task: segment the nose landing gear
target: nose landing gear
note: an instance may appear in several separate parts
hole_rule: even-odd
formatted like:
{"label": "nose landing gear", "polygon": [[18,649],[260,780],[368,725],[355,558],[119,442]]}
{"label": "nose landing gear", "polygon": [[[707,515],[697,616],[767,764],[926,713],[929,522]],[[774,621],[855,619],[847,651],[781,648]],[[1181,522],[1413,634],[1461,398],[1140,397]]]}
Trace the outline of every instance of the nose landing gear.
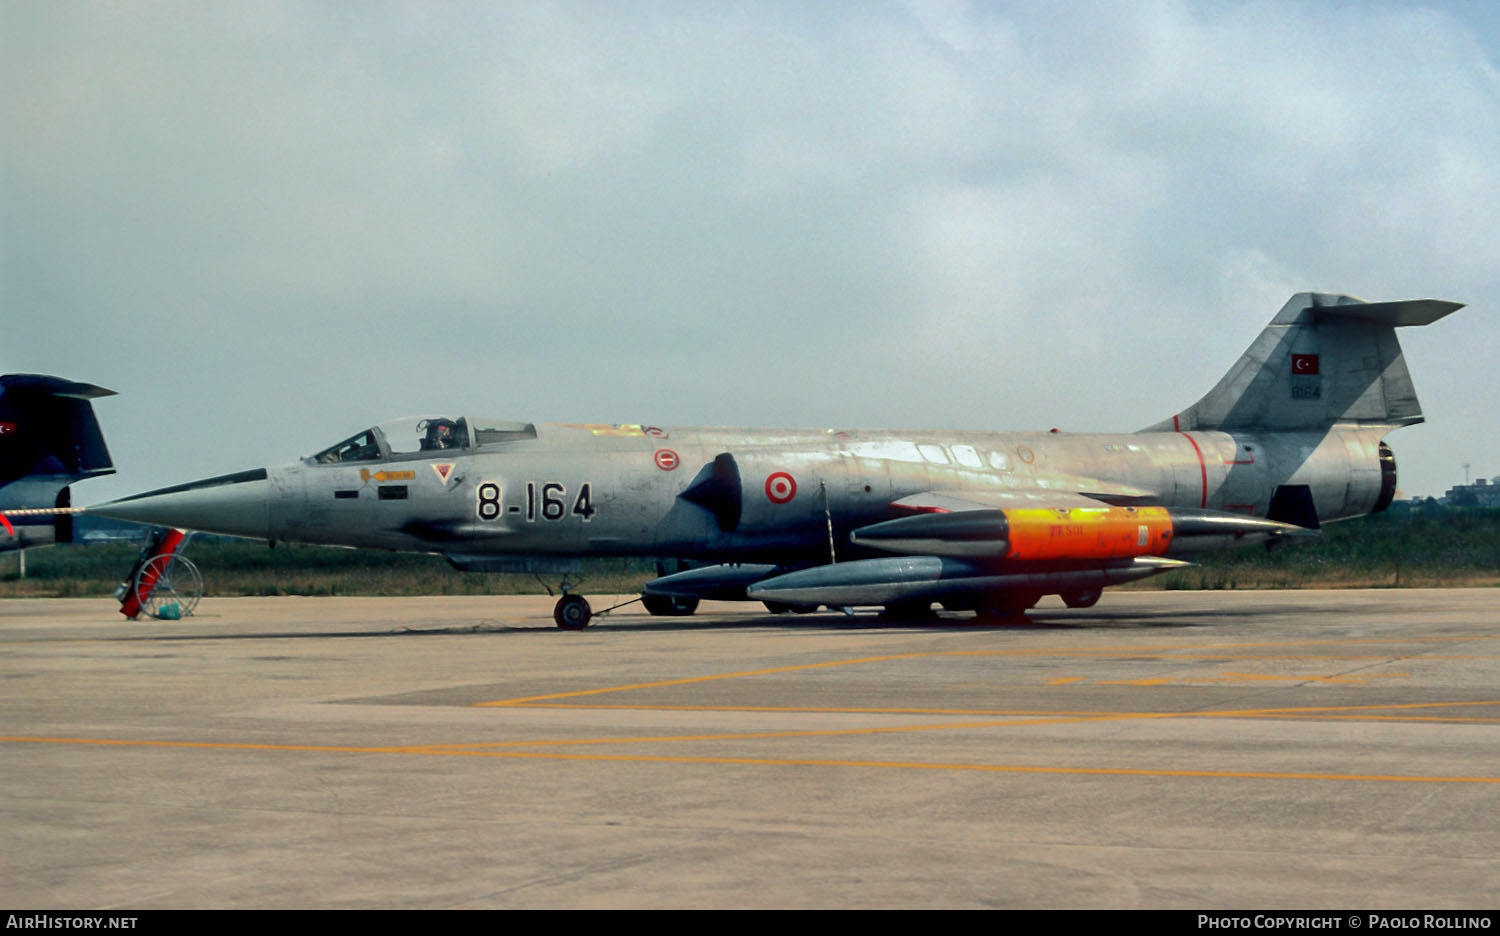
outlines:
{"label": "nose landing gear", "polygon": [[558,628],[565,630],[581,630],[587,627],[592,617],[593,613],[588,601],[583,595],[572,593],[564,593],[558,600],[554,608],[553,617]]}

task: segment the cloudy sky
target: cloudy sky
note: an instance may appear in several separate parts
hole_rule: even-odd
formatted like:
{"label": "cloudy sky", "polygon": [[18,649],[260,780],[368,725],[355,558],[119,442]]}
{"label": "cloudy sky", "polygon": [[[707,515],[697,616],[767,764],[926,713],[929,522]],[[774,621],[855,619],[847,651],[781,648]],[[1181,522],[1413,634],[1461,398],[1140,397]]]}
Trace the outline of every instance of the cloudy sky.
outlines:
{"label": "cloudy sky", "polygon": [[1190,404],[1216,381],[1292,292],[1313,288],[1378,300],[1435,297],[1471,303],[1448,320],[1401,335],[1430,422],[1393,435],[1406,494],[1441,494],[1472,463],[1475,476],[1500,474],[1500,18],[1480,3],[575,3],[0,2],[0,371],[58,373],[119,391],[97,404],[120,474],[79,486],[81,504],[211,474],[293,460],[389,417],[438,412],[543,421],[1120,431],[1146,426]]}

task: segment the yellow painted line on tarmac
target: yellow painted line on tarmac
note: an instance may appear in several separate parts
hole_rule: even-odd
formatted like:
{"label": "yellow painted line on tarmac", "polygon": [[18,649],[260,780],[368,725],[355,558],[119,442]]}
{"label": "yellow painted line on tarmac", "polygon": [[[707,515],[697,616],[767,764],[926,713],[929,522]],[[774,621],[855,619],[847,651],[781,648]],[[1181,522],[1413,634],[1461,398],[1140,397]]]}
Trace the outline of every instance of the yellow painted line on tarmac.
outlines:
{"label": "yellow painted line on tarmac", "polygon": [[1500,706],[1500,700],[1428,703],[1391,703],[1352,706],[1130,713],[1090,710],[1081,711],[988,709],[856,707],[740,706],[547,702],[516,704],[515,708],[645,711],[776,713],[887,714],[944,715],[1006,717],[1032,716],[1041,717],[1097,717],[1119,715],[1190,717],[1244,717],[1374,711],[1401,709],[1468,706]]}
{"label": "yellow painted line on tarmac", "polygon": [[711,681],[807,670],[929,656],[968,653],[983,654],[989,651],[951,651],[942,653],[921,652],[820,662],[756,670],[735,672],[652,682],[574,691],[502,700],[472,703],[477,707],[514,705],[548,700],[697,683]]}
{"label": "yellow painted line on tarmac", "polygon": [[[707,712],[907,715],[939,715],[1004,717],[1008,720],[854,729],[809,730],[732,734],[665,736],[629,739],[569,739],[565,741],[497,742],[493,744],[616,743],[623,741],[718,740],[816,735],[938,730],[961,727],[1020,727],[1106,721],[1185,718],[1203,719],[1264,718],[1294,718],[1312,720],[1410,721],[1484,724],[1500,722],[1500,718],[1424,715],[1377,715],[1373,712],[1409,709],[1462,706],[1500,706],[1500,700],[1469,702],[1391,704],[1358,706],[1216,710],[1172,712],[1140,712],[938,709],[829,708],[633,705],[546,703],[514,707],[527,708],[638,711],[698,711]],[[428,746],[432,748],[466,748],[474,745],[459,744]]]}
{"label": "yellow painted line on tarmac", "polygon": [[[206,748],[250,750],[278,750],[373,753],[452,753],[499,747],[559,746],[770,739],[904,733],[952,729],[1070,724],[1094,722],[1190,718],[1301,717],[1394,719],[1402,716],[1334,715],[1339,712],[1454,706],[1500,705],[1500,700],[1480,702],[1432,703],[1280,709],[1255,709],[1190,712],[1113,712],[1063,713],[1054,712],[1008,713],[1019,717],[1002,720],[952,722],[918,725],[701,734],[541,740],[383,746],[293,745],[246,743],[28,737],[0,737],[0,742],[12,742]],[[778,710],[773,711],[796,711],[870,713],[887,713],[892,710]],[[630,708],[621,706],[538,706],[578,708]],[[1500,719],[1464,719],[1468,721],[1494,722]],[[954,714],[984,714],[959,712]]]}
{"label": "yellow painted line on tarmac", "polygon": [[131,741],[116,739],[49,738],[39,737],[0,737],[0,742],[16,742],[298,752],[367,753],[524,759],[790,767],[834,767],[961,771],[1049,775],[1341,781],[1372,782],[1471,784],[1500,784],[1500,777],[1431,776],[1294,772],[1184,770],[913,762],[901,761],[735,757],[706,757],[620,754],[584,754],[523,751],[437,749],[407,746],[379,747],[315,745],[278,745],[214,742]]}
{"label": "yellow painted line on tarmac", "polygon": [[[1263,661],[1358,662],[1417,659],[1422,661],[1433,660],[1500,660],[1500,654],[1437,655],[1421,654],[1337,655],[1290,655],[1197,654],[1163,653],[1132,653],[1110,654],[1108,658],[1127,657],[1131,659],[1155,660],[1238,661]],[[1079,655],[1097,657],[1101,655],[1092,651],[1080,651],[1075,653],[1058,653],[1059,656]]]}
{"label": "yellow painted line on tarmac", "polygon": [[[1257,709],[1173,712],[992,712],[955,710],[948,712],[938,710],[703,708],[644,706],[639,708],[650,710],[666,709],[679,710],[872,714],[905,714],[1010,715],[1011,719],[968,722],[948,722],[926,725],[892,726],[841,729],[815,729],[713,734],[494,742],[422,746],[427,751],[505,746],[571,745],[783,738],[930,731],[949,729],[1053,725],[1095,722],[1192,718],[1269,718],[1284,717],[1336,719],[1448,721],[1484,723],[1500,722],[1500,718],[1447,718],[1427,716],[1336,715],[1340,712],[1464,705],[1500,705],[1498,701],[1486,702],[1430,703],[1285,709]],[[534,707],[633,710],[635,706],[544,705]]]}
{"label": "yellow painted line on tarmac", "polygon": [[1153,677],[1134,679],[1093,681],[1090,685],[1115,685],[1148,686],[1182,683],[1247,682],[1270,681],[1313,682],[1358,685],[1368,680],[1386,678],[1410,678],[1409,673],[1333,675],[1329,676],[1298,675],[1282,676],[1234,673],[1209,677]]}
{"label": "yellow painted line on tarmac", "polygon": [[[1101,657],[1171,658],[1192,659],[1174,651],[1195,650],[1216,650],[1286,646],[1355,645],[1418,642],[1411,638],[1385,638],[1345,641],[1311,641],[1167,647],[1069,649],[1065,648],[958,651],[928,651],[865,657],[649,682],[473,703],[476,707],[494,707],[628,691],[684,685],[704,682],[908,659],[944,657],[1070,656]],[[1498,640],[1500,635],[1487,635],[1476,637],[1426,637],[1421,640],[1451,641]],[[1418,653],[1403,655],[1403,658],[1422,656]],[[1225,659],[1238,659],[1242,657],[1229,656]]]}
{"label": "yellow painted line on tarmac", "polygon": [[1291,713],[1277,717],[1335,720],[1383,721],[1404,722],[1471,724],[1500,724],[1500,718],[1448,716],[1393,716],[1371,715],[1303,715]]}
{"label": "yellow painted line on tarmac", "polygon": [[369,753],[417,753],[421,750],[420,746],[350,746],[328,745],[286,745],[255,743],[168,741],[120,739],[64,738],[12,736],[0,736],[0,742],[70,744],[89,745],[114,745],[132,747],[192,748],[205,749],[326,752]]}

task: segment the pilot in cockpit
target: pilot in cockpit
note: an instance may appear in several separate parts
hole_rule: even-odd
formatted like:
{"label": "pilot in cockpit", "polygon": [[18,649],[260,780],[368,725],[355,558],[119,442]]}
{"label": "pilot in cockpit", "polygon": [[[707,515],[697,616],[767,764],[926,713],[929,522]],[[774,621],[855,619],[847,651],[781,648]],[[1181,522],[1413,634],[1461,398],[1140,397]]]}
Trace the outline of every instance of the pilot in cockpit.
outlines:
{"label": "pilot in cockpit", "polygon": [[426,433],[421,444],[422,451],[458,448],[461,444],[459,438],[456,424],[452,421],[445,419],[433,419],[426,422]]}

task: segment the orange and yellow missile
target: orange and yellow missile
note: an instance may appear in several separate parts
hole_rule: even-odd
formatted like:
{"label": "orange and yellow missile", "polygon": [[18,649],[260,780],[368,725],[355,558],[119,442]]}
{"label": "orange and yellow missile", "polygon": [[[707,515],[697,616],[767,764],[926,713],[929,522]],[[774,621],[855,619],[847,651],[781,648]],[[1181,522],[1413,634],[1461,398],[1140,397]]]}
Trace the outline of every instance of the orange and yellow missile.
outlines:
{"label": "orange and yellow missile", "polygon": [[854,543],[888,552],[993,560],[1091,560],[1176,555],[1226,547],[1306,531],[1297,526],[1263,518],[1190,508],[1101,506],[1097,507],[1045,508],[1007,508],[941,513],[925,513],[859,528],[850,535]]}

